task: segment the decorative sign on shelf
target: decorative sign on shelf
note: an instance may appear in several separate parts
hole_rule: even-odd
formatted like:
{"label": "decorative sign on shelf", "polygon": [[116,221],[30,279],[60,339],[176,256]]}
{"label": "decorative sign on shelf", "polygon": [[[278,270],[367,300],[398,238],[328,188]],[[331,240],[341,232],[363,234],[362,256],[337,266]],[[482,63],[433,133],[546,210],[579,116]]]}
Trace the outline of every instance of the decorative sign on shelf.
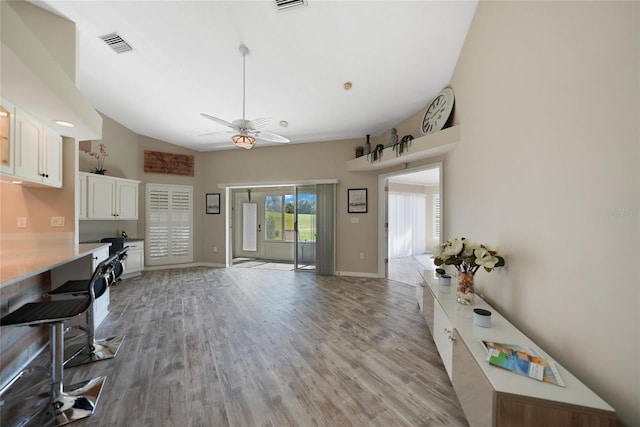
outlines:
{"label": "decorative sign on shelf", "polygon": [[180,175],[194,176],[194,155],[177,154],[155,151],[144,150],[144,173],[160,173]]}

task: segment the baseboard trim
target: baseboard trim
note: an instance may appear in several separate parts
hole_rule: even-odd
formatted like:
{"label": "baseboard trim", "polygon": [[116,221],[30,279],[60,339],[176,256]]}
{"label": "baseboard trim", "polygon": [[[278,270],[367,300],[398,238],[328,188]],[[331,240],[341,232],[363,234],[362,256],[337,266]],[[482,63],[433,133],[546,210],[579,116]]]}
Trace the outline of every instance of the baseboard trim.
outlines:
{"label": "baseboard trim", "polygon": [[145,266],[143,271],[165,270],[168,269],[191,268],[194,267],[206,267],[223,268],[227,267],[223,264],[212,263],[200,262],[195,263],[179,264],[164,265],[160,266]]}
{"label": "baseboard trim", "polygon": [[360,277],[375,278],[383,278],[377,273],[353,272],[345,271],[344,271],[337,271],[334,273],[338,276]]}

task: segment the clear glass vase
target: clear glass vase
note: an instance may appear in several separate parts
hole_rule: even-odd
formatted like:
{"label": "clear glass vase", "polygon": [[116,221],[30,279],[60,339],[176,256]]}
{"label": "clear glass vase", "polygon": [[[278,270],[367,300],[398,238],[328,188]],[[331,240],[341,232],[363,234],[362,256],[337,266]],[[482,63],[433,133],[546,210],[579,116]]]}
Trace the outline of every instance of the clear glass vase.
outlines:
{"label": "clear glass vase", "polygon": [[456,301],[461,304],[466,305],[473,305],[474,299],[474,274],[466,272],[459,272],[457,278],[457,297]]}

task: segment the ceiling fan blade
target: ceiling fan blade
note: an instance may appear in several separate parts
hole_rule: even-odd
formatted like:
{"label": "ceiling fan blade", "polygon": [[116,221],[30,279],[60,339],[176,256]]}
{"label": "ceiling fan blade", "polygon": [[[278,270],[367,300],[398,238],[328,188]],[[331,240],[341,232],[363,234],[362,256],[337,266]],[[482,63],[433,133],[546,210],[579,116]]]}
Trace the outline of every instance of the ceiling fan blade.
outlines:
{"label": "ceiling fan blade", "polygon": [[262,132],[259,131],[251,133],[254,137],[258,139],[271,142],[285,143],[289,143],[290,141],[289,139],[280,135],[275,134],[267,132]]}
{"label": "ceiling fan blade", "polygon": [[233,124],[229,122],[215,117],[204,113],[201,113],[201,117],[202,116],[213,121],[231,128],[234,128]]}
{"label": "ceiling fan blade", "polygon": [[211,132],[198,135],[200,137],[205,137],[218,135],[227,134],[234,134],[238,132],[236,131],[218,131],[214,132]]}
{"label": "ceiling fan blade", "polygon": [[253,130],[260,130],[266,128],[276,122],[273,118],[266,117],[264,118],[259,118],[249,121],[249,128]]}

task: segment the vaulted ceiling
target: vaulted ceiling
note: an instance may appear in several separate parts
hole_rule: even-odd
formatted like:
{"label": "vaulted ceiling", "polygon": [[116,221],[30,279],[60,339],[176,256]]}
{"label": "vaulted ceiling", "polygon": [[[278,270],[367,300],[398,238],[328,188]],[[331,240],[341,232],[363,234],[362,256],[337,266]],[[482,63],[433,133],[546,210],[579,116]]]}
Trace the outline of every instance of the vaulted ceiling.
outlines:
{"label": "vaulted ceiling", "polygon": [[[230,122],[242,118],[242,56],[237,48],[243,43],[251,50],[246,59],[246,119],[270,117],[276,121],[264,131],[282,135],[297,143],[359,138],[367,134],[378,135],[422,108],[449,83],[475,11],[478,1],[340,1],[308,0],[302,6],[279,10],[274,0],[251,1],[71,1],[46,0],[31,2],[75,22],[78,29],[78,87],[96,109],[137,133],[200,151],[234,148],[227,134],[201,135],[230,129],[199,115],[206,113]],[[132,51],[117,53],[99,37],[114,32],[132,46]],[[345,90],[344,82],[352,82],[351,90]]]}

